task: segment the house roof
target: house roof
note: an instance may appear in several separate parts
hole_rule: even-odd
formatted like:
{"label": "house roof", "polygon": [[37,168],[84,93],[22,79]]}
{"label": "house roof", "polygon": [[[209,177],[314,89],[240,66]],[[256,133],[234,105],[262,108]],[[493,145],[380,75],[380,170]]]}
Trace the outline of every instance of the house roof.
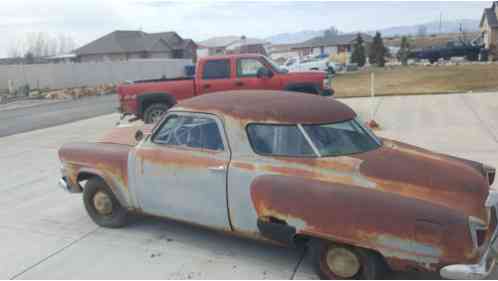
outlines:
{"label": "house roof", "polygon": [[265,44],[268,43],[263,40],[255,38],[244,38],[244,40],[242,36],[224,36],[220,37],[215,37],[199,42],[199,46],[206,48],[225,48],[232,45],[238,45],[235,47],[239,47],[242,45]]}
{"label": "house roof", "polygon": [[486,19],[489,26],[493,28],[498,27],[498,20],[497,16],[498,2],[494,2],[491,8],[488,8],[484,9],[483,15],[481,19],[480,25],[482,28],[484,21],[484,19]]}
{"label": "house roof", "polygon": [[[122,31],[118,30],[108,34],[74,51],[77,55],[88,54],[126,53],[149,51],[152,51],[178,49],[182,49],[184,40],[174,32],[151,33],[147,33],[140,31]],[[180,38],[181,42],[176,42],[175,37]]]}
{"label": "house roof", "polygon": [[[293,49],[298,48],[312,47],[329,46],[347,45],[352,43],[357,37],[358,33],[352,33],[350,34],[343,34],[327,37],[323,36],[315,37],[296,45],[292,47]],[[373,37],[369,35],[364,33],[360,33],[362,38],[366,42],[373,42]]]}
{"label": "house roof", "polygon": [[227,45],[227,50],[234,50],[238,48],[240,48],[244,46],[257,45],[266,45],[270,43],[268,42],[260,39],[252,38],[246,38],[244,39],[239,39],[238,41],[234,42],[228,46]]}
{"label": "house roof", "polygon": [[223,36],[221,37],[215,37],[202,41],[199,42],[199,45],[206,48],[210,48],[225,47],[239,40],[240,40],[240,36]]}

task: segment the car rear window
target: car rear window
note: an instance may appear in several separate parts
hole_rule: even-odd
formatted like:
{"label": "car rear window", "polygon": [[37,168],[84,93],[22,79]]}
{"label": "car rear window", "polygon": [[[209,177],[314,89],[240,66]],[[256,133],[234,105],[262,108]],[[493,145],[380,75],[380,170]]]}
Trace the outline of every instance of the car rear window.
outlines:
{"label": "car rear window", "polygon": [[348,155],[365,152],[376,149],[382,145],[381,141],[368,129],[362,126],[360,121],[354,119],[347,121],[329,124],[305,125],[298,124],[294,125],[268,124],[251,124],[247,126],[247,131],[250,143],[255,153],[263,155],[313,157],[330,157]]}
{"label": "car rear window", "polygon": [[228,59],[225,59],[221,60],[208,60],[204,65],[203,79],[228,79],[230,76],[230,64]]}

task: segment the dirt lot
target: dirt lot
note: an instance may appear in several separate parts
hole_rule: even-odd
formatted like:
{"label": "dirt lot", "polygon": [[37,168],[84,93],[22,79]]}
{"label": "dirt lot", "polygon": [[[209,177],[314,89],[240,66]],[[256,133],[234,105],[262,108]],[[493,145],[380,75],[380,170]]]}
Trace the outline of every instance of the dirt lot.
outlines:
{"label": "dirt lot", "polygon": [[374,68],[367,71],[362,71],[354,73],[338,74],[333,82],[333,88],[335,89],[337,97],[361,97],[370,95],[369,74],[372,70],[375,74],[375,91],[376,95],[411,95],[441,93],[459,93],[471,91],[475,92],[482,91],[494,91],[498,90],[498,64],[469,64],[428,66],[418,65],[405,67],[399,66],[384,69]]}

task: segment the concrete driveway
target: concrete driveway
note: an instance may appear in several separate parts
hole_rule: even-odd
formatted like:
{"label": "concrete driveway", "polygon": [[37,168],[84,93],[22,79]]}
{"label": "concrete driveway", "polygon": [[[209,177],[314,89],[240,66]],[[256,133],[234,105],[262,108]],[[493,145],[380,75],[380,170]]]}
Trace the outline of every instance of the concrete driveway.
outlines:
{"label": "concrete driveway", "polygon": [[[31,279],[302,279],[316,279],[306,252],[272,246],[229,236],[169,221],[152,218],[137,219],[128,227],[121,229],[102,229],[93,224],[84,209],[81,196],[68,194],[57,187],[56,182],[60,174],[56,151],[64,142],[92,140],[114,125],[119,116],[113,114],[46,129],[0,138],[0,193],[0,278]],[[349,99],[342,100],[353,107],[363,118],[367,118],[373,105],[376,110],[376,120],[383,128],[378,134],[442,152],[476,160],[498,167],[498,93],[487,94],[393,97],[379,98],[373,101],[367,98]],[[435,278],[427,275],[394,273],[387,278]],[[498,274],[494,273],[490,279],[498,279]]]}

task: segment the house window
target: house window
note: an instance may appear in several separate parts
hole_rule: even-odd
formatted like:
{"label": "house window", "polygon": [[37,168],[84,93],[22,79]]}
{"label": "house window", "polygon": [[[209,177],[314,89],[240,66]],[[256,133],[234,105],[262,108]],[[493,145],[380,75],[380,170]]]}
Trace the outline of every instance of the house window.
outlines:
{"label": "house window", "polygon": [[183,58],[184,54],[183,50],[173,50],[173,58]]}

